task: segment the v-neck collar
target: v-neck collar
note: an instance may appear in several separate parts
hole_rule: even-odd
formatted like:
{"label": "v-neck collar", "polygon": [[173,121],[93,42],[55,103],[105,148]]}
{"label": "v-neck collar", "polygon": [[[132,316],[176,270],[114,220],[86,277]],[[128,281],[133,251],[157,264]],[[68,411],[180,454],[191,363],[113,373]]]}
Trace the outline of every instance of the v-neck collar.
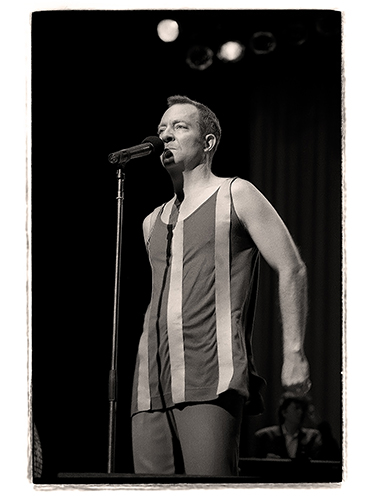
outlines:
{"label": "v-neck collar", "polygon": [[[209,195],[194,209],[192,211],[182,218],[181,218],[179,213],[176,223],[179,223],[185,221],[195,213],[206,203],[214,196],[215,196],[222,186],[227,182],[232,179],[225,178],[221,184]],[[178,210],[180,206],[176,204],[177,197],[176,193],[173,198],[167,203],[162,211],[160,216],[161,222],[167,225],[170,222],[165,222],[170,220],[171,214],[174,207]]]}

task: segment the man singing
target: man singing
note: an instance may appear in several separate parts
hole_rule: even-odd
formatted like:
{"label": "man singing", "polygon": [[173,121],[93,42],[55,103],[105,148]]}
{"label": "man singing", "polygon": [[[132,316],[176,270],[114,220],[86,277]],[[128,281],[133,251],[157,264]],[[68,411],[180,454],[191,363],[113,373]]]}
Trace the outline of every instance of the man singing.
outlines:
{"label": "man singing", "polygon": [[184,96],[173,96],[168,99],[168,107],[159,124],[158,135],[166,145],[160,161],[171,176],[175,194],[173,198],[147,216],[143,224],[144,238],[152,270],[152,289],[151,300],[145,315],[143,332],[140,340],[133,385],[132,412],[133,455],[135,472],[142,474],[177,474],[219,476],[238,476],[239,444],[242,413],[245,405],[254,415],[262,411],[260,389],[264,381],[256,373],[252,357],[251,338],[257,291],[260,254],[277,273],[283,336],[283,352],[282,383],[285,388],[303,393],[310,389],[309,368],[303,347],[307,307],[307,287],[306,268],[286,227],[276,211],[259,191],[249,182],[240,178],[221,178],[211,173],[212,159],[220,141],[221,127],[215,114],[205,106]]}

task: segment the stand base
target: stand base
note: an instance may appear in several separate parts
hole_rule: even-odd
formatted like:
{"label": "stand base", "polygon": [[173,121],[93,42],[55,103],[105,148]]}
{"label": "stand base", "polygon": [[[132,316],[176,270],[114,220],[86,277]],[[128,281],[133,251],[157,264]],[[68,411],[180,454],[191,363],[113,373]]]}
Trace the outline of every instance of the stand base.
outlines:
{"label": "stand base", "polygon": [[342,465],[340,461],[314,461],[298,462],[290,460],[276,459],[261,459],[245,458],[240,460],[240,477],[218,477],[175,475],[172,476],[147,475],[124,473],[60,473],[54,478],[50,478],[47,482],[46,478],[33,480],[35,484],[99,484],[148,485],[189,484],[197,483],[206,484],[256,484],[323,483],[342,483]]}

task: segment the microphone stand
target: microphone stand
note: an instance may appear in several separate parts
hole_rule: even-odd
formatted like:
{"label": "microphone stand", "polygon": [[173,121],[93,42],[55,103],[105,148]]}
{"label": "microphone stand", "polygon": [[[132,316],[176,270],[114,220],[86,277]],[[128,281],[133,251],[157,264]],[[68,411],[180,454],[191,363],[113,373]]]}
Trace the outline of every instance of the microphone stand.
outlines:
{"label": "microphone stand", "polygon": [[116,243],[115,275],[114,294],[113,325],[112,342],[111,365],[109,376],[108,392],[109,404],[109,417],[108,440],[108,461],[107,472],[110,473],[114,472],[115,458],[116,418],[117,402],[117,370],[118,348],[119,303],[120,293],[121,257],[122,243],[123,221],[124,182],[125,176],[122,168],[128,160],[126,157],[117,170],[117,220]]}
{"label": "microphone stand", "polygon": [[117,222],[116,255],[113,321],[112,349],[111,364],[109,375],[108,393],[109,401],[109,417],[108,440],[108,462],[107,472],[110,473],[114,472],[115,456],[116,421],[117,399],[117,365],[119,310],[120,284],[123,219],[124,183],[125,175],[122,169],[131,159],[148,155],[152,153],[157,153],[161,154],[164,149],[164,145],[160,138],[151,136],[145,139],[141,145],[130,148],[113,153],[108,156],[108,161],[113,164],[118,164],[117,177],[118,182],[117,195]]}

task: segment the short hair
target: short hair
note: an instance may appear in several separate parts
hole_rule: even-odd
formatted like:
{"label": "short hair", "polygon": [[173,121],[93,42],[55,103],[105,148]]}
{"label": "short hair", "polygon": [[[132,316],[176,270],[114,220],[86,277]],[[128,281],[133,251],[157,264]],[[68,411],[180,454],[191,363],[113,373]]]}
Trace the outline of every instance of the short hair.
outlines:
{"label": "short hair", "polygon": [[302,420],[304,419],[306,414],[309,407],[310,402],[308,397],[304,396],[299,396],[295,394],[287,392],[282,395],[279,406],[278,413],[278,417],[280,425],[284,424],[285,418],[283,412],[287,409],[289,405],[293,402],[300,404],[302,408],[303,414]]}
{"label": "short hair", "polygon": [[222,132],[220,124],[218,119],[214,112],[202,103],[193,100],[186,96],[178,95],[168,97],[167,102],[168,108],[176,104],[190,104],[196,107],[199,112],[199,124],[202,135],[204,137],[208,134],[213,134],[216,138],[216,143],[212,151],[212,156],[216,151],[220,141]]}

